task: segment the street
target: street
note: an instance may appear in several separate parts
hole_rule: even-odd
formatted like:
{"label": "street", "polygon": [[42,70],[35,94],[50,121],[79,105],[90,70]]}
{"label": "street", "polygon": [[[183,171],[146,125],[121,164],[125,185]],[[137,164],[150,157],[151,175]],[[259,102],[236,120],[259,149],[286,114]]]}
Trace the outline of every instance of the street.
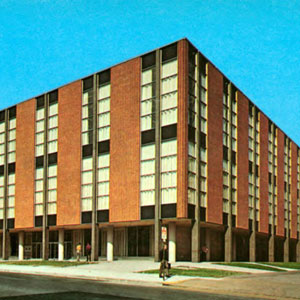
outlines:
{"label": "street", "polygon": [[20,299],[29,300],[48,300],[52,299],[59,300],[96,300],[101,299],[106,300],[129,299],[170,299],[174,300],[181,299],[187,300],[192,299],[203,299],[207,300],[218,299],[234,299],[239,300],[258,299],[260,298],[250,298],[227,296],[198,292],[194,292],[182,289],[178,289],[166,286],[162,287],[136,286],[117,284],[112,284],[104,281],[100,281],[73,279],[57,278],[53,277],[18,274],[0,273],[0,299],[7,299],[16,300]]}

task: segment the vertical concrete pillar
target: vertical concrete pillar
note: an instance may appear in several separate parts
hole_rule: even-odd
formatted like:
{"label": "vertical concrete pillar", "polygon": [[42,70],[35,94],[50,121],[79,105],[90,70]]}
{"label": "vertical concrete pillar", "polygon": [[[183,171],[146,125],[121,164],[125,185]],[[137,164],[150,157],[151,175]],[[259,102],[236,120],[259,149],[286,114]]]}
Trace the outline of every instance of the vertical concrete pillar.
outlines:
{"label": "vertical concrete pillar", "polygon": [[169,261],[170,263],[174,263],[176,260],[176,223],[170,223],[169,226],[169,243],[168,247],[169,253]]}
{"label": "vertical concrete pillar", "polygon": [[296,250],[296,261],[299,262],[300,262],[300,240],[297,241]]}
{"label": "vertical concrete pillar", "polygon": [[192,253],[191,258],[192,256],[192,262],[199,262],[200,260],[200,223],[198,219],[199,218],[195,218],[195,221],[193,225],[192,226],[191,238],[192,244],[191,242]]}
{"label": "vertical concrete pillar", "polygon": [[230,226],[228,226],[225,232],[225,261],[227,262],[231,262],[232,260],[232,227]]}
{"label": "vertical concrete pillar", "polygon": [[111,226],[112,227],[108,227],[107,232],[107,261],[113,261],[113,227]]}
{"label": "vertical concrete pillar", "polygon": [[18,236],[19,238],[18,254],[18,258],[19,260],[23,260],[24,258],[24,232],[19,232]]}
{"label": "vertical concrete pillar", "polygon": [[2,250],[2,258],[5,260],[7,260],[9,255],[9,247],[10,249],[9,240],[9,234],[8,230],[4,229],[3,230]]}
{"label": "vertical concrete pillar", "polygon": [[289,262],[289,238],[287,237],[284,242],[284,262]]}
{"label": "vertical concrete pillar", "polygon": [[249,242],[249,261],[254,262],[256,261],[256,232],[254,231],[252,231],[250,235]]}
{"label": "vertical concrete pillar", "polygon": [[268,247],[269,262],[274,262],[275,260],[275,239],[274,235],[271,235],[269,239],[269,243]]}
{"label": "vertical concrete pillar", "polygon": [[49,252],[49,228],[44,226],[43,226],[42,243],[42,259],[44,260],[48,260]]}
{"label": "vertical concrete pillar", "polygon": [[58,260],[60,261],[64,260],[64,231],[65,230],[61,229],[59,231],[59,236],[58,253]]}
{"label": "vertical concrete pillar", "polygon": [[91,248],[92,246],[91,253],[91,260],[94,261],[98,261],[99,237],[99,228],[97,223],[92,225],[92,235]]}

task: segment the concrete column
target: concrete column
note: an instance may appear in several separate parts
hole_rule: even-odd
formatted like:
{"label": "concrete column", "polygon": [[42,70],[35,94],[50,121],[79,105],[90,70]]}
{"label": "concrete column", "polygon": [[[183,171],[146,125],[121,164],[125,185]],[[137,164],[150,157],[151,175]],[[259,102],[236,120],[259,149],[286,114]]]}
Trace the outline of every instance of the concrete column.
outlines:
{"label": "concrete column", "polygon": [[296,250],[296,261],[299,262],[300,262],[300,240],[297,241]]}
{"label": "concrete column", "polygon": [[23,260],[24,258],[24,232],[19,232],[18,237],[19,238],[18,255],[19,257],[18,258],[19,260]]}
{"label": "concrete column", "polygon": [[98,224],[93,224],[92,227],[92,232],[91,248],[92,246],[91,253],[91,260],[94,261],[98,261],[98,256],[99,238],[99,229]]}
{"label": "concrete column", "polygon": [[10,249],[9,240],[9,234],[8,230],[4,229],[6,230],[3,229],[3,233],[2,238],[3,236],[2,245],[2,258],[5,260],[7,260],[9,255],[8,252],[9,254],[9,247]]}
{"label": "concrete column", "polygon": [[274,235],[271,235],[269,239],[269,247],[268,252],[269,258],[269,262],[274,262],[275,260],[275,239]]}
{"label": "concrete column", "polygon": [[227,262],[231,262],[232,260],[232,227],[230,226],[228,226],[225,232],[225,261]]}
{"label": "concrete column", "polygon": [[256,232],[254,231],[252,231],[250,235],[249,242],[249,261],[254,262],[256,261]]}
{"label": "concrete column", "polygon": [[287,237],[284,242],[284,262],[289,262],[289,238]]}
{"label": "concrete column", "polygon": [[49,250],[49,231],[48,227],[43,226],[45,227],[43,227],[42,244],[42,259],[44,260],[48,260]]}
{"label": "concrete column", "polygon": [[63,261],[64,259],[64,231],[65,230],[61,229],[59,231],[59,237],[58,254],[58,259],[59,261]]}
{"label": "concrete column", "polygon": [[113,261],[113,227],[108,227],[107,232],[107,261]]}
{"label": "concrete column", "polygon": [[169,226],[169,243],[168,247],[169,253],[169,262],[172,263],[176,262],[176,223],[170,223]]}
{"label": "concrete column", "polygon": [[192,244],[191,242],[192,252],[192,262],[199,262],[200,260],[200,224],[196,217],[194,224],[192,226],[191,238]]}

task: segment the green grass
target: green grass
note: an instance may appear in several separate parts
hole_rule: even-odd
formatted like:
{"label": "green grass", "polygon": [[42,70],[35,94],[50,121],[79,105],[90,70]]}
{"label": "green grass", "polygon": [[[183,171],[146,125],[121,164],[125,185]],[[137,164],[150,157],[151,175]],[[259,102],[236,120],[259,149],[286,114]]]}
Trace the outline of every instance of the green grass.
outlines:
{"label": "green grass", "polygon": [[[170,276],[178,275],[185,276],[206,277],[213,277],[220,278],[229,276],[240,275],[244,275],[245,273],[236,272],[230,271],[219,270],[211,269],[199,268],[187,269],[171,268],[169,272]],[[159,274],[159,270],[149,270],[145,271],[140,272],[142,273],[155,274]]]}
{"label": "green grass", "polygon": [[262,262],[261,264],[267,265],[269,266],[285,268],[296,269],[300,269],[300,263],[292,262]]}
{"label": "green grass", "polygon": [[256,269],[270,271],[280,272],[284,272],[284,270],[278,269],[278,268],[265,265],[255,264],[250,263],[236,262],[233,262],[229,263],[215,263],[221,265],[225,265],[235,267],[240,267],[245,268]]}
{"label": "green grass", "polygon": [[0,261],[0,264],[20,265],[35,266],[45,266],[62,267],[66,267],[82,265],[87,264],[87,262],[83,262],[71,261],[72,262],[66,261],[57,261],[39,260],[27,260],[29,261],[23,260],[25,261]]}

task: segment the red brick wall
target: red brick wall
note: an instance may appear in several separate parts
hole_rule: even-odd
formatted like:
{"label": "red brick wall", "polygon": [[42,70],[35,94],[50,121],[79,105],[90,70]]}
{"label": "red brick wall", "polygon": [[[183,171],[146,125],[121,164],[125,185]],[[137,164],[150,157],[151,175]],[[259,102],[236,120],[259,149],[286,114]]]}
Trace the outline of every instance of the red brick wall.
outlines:
{"label": "red brick wall", "polygon": [[260,212],[259,231],[264,233],[268,233],[269,213],[268,200],[268,185],[269,181],[268,176],[268,118],[262,113],[260,113],[260,163],[259,161],[260,169]]}
{"label": "red brick wall", "polygon": [[208,178],[207,191],[207,221],[213,223],[222,224],[223,202],[222,198],[223,196],[223,154],[222,147],[223,149],[222,128],[223,104],[222,98],[223,96],[223,76],[215,67],[208,63],[208,101],[207,124],[207,147],[208,151],[207,156],[207,174]]}
{"label": "red brick wall", "polygon": [[237,133],[238,137],[237,144],[237,227],[245,229],[248,229],[248,178],[249,169],[248,156],[248,117],[249,103],[247,98],[240,92],[238,92],[238,98],[237,102],[238,106],[237,111]]}
{"label": "red brick wall", "polygon": [[188,171],[188,109],[187,111],[188,100],[188,44],[187,40],[182,40],[178,42],[178,117],[177,132],[178,136],[177,143],[178,154],[177,159],[178,159],[177,166],[178,170],[177,175],[177,218],[187,218],[187,209]]}
{"label": "red brick wall", "polygon": [[110,222],[139,220],[139,195],[140,173],[140,58],[137,58],[116,66],[111,69],[111,126],[110,149]]}
{"label": "red brick wall", "polygon": [[278,134],[278,160],[277,158],[278,163],[277,172],[278,172],[277,179],[277,195],[278,199],[277,214],[277,232],[276,234],[280,236],[284,236],[284,136],[283,132],[279,129],[277,130]]}
{"label": "red brick wall", "polygon": [[291,199],[292,203],[291,208],[292,209],[291,216],[291,238],[297,238],[297,145],[293,142],[291,142],[291,193]]}
{"label": "red brick wall", "polygon": [[67,225],[80,224],[80,213],[81,209],[80,204],[80,190],[81,180],[80,176],[81,166],[81,109],[82,99],[81,82],[80,80],[63,87],[59,89],[58,128],[58,175],[57,198],[57,225]]}
{"label": "red brick wall", "polygon": [[15,178],[16,182],[15,187],[15,228],[30,228],[34,226],[34,190],[35,156],[35,98],[17,105],[17,116],[16,139],[16,171]]}

